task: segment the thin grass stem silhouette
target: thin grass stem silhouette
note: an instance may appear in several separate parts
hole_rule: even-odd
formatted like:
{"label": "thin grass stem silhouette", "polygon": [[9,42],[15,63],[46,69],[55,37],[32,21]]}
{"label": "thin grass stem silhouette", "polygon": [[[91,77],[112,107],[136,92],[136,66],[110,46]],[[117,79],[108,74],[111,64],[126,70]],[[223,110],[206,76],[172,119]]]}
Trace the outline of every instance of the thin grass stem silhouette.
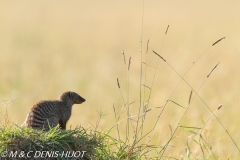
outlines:
{"label": "thin grass stem silhouette", "polygon": [[[193,101],[197,95],[203,103],[208,109],[217,120],[222,127],[226,132],[232,141],[235,146],[238,150],[240,153],[240,150],[238,146],[232,137],[226,129],[224,125],[222,123],[210,108],[206,103],[201,97],[198,93],[201,88],[205,82],[216,68],[217,67],[219,63],[216,65],[215,66],[207,76],[206,78],[198,90],[196,91],[190,86],[192,85],[189,85],[188,81],[187,83],[186,81],[183,76],[180,76],[180,75],[168,62],[167,64],[182,78],[180,79],[185,81],[183,82],[186,82],[187,85],[196,93],[192,100]],[[178,125],[176,129],[180,126],[179,125],[184,117],[186,113],[187,112],[189,107],[192,104],[190,103],[187,109],[181,119],[179,124]],[[216,45],[219,42],[223,39],[225,38],[221,38],[221,39],[215,42],[212,46]],[[165,150],[164,150],[162,155],[164,154]],[[164,111],[165,106],[163,109]],[[186,74],[185,72],[184,76]],[[197,62],[196,60],[195,62]]]}
{"label": "thin grass stem silhouette", "polygon": [[[113,105],[114,113],[116,121],[117,120],[118,120],[116,113],[116,112],[114,104]],[[118,123],[116,123],[117,125],[118,139],[120,139],[120,135]]]}
{"label": "thin grass stem silhouette", "polygon": [[[222,104],[220,105],[219,106],[213,113],[212,115],[211,113],[211,115],[204,124],[202,128],[201,129],[201,130],[199,134],[200,135],[199,138],[199,143],[201,143],[201,139],[204,139],[202,137],[202,133],[207,124],[210,120],[211,119],[212,119],[215,114],[222,106]],[[201,145],[201,149],[204,154],[202,147]]]}
{"label": "thin grass stem silhouette", "polygon": [[[131,56],[129,59],[128,68],[126,65],[127,69],[126,67],[127,71],[127,117],[131,116],[130,115],[129,108],[129,74],[131,63]],[[127,136],[129,136],[129,119],[127,119],[127,130],[126,128],[127,132]]]}
{"label": "thin grass stem silhouette", "polygon": [[[182,77],[167,61],[163,58],[164,62],[166,62],[168,66],[174,70],[181,78],[174,88],[166,102],[165,105],[164,105],[162,110],[159,114],[154,124],[153,128],[139,139],[138,142],[142,140],[144,138],[154,130],[163,112],[164,111],[169,99],[171,99],[172,96],[176,89],[179,85],[182,80],[193,90],[200,99],[211,112],[212,113],[213,113],[210,108],[206,103],[189,84],[184,78],[184,77],[197,61],[205,54],[209,51],[211,50],[214,45],[213,45],[210,47],[199,56],[192,64],[187,70]],[[158,54],[160,57],[160,58],[163,56],[161,56]],[[231,139],[233,140],[232,137]],[[234,144],[236,144],[235,142]]]}
{"label": "thin grass stem silhouette", "polygon": [[[125,108],[127,112],[126,113],[128,118],[129,116],[129,73],[131,61],[131,56],[129,59],[128,67],[126,61],[126,57],[124,51],[122,51],[123,58],[124,60],[124,64],[126,72],[126,86],[127,98],[127,102],[124,101],[124,108]],[[126,124],[126,137],[130,136],[129,135],[129,119],[127,119]],[[120,90],[122,98],[123,99],[124,99],[121,91]],[[119,83],[118,81],[118,85],[119,87]]]}
{"label": "thin grass stem silhouette", "polygon": [[188,105],[191,103],[192,94],[192,90],[191,90],[189,98]]}
{"label": "thin grass stem silhouette", "polygon": [[[208,77],[206,77],[206,78],[201,85],[194,96],[193,97],[191,103],[189,103],[189,104],[180,120],[171,137],[170,136],[170,141],[167,142],[166,146],[170,144],[169,143],[172,139],[178,129],[179,128],[182,121],[189,109],[192,103],[198,94],[198,93],[206,81]],[[161,156],[163,156],[164,153],[167,147],[163,147],[163,151]],[[219,63],[211,70],[211,74],[212,72],[216,67]]]}
{"label": "thin grass stem silhouette", "polygon": [[[142,106],[142,78],[143,68],[142,64],[143,60],[142,50],[142,46],[143,32],[144,16],[144,0],[142,2],[143,6],[142,4],[142,14],[141,29],[141,35],[140,39],[141,37],[140,44],[141,63],[140,66],[141,64],[140,75],[140,85],[139,83],[140,87],[140,96],[139,94],[140,101],[139,101],[140,103],[138,111],[138,115],[140,115],[141,110]],[[136,125],[135,141],[136,141],[138,133],[138,130],[139,120]]]}
{"label": "thin grass stem silhouette", "polygon": [[[147,69],[147,65],[144,65],[145,72],[144,77],[144,85],[143,83],[144,88],[143,93],[143,97],[144,99],[143,100],[145,101],[145,94],[146,96],[145,91],[146,87],[151,90],[151,88],[146,85],[146,81]],[[147,45],[145,57],[145,61],[147,64],[148,60],[148,51],[149,39],[148,37],[147,44]],[[143,114],[146,110],[146,107],[147,106],[143,105]],[[143,130],[143,126],[141,129],[141,135],[142,137]],[[142,117],[142,125],[144,122],[144,117]]]}
{"label": "thin grass stem silhouette", "polygon": [[[150,92],[148,97],[147,102],[145,109],[146,111],[148,108],[148,106],[150,101],[149,101],[151,97],[152,93],[152,90],[156,75],[157,69],[159,64],[159,60],[158,58],[157,63],[154,73],[153,79],[151,85],[152,86],[148,88],[150,88]],[[169,25],[168,25],[164,35],[163,41],[161,45],[160,52],[162,51],[165,40],[167,34],[168,28],[169,30]],[[141,124],[140,128],[142,131],[143,129],[142,130],[145,119],[145,114],[143,118],[142,125]],[[141,136],[142,138],[142,133]]]}
{"label": "thin grass stem silhouette", "polygon": [[117,83],[119,90],[120,93],[125,107],[126,102],[125,104],[125,101],[123,95],[121,91],[120,82],[119,84],[119,79],[117,77]]}

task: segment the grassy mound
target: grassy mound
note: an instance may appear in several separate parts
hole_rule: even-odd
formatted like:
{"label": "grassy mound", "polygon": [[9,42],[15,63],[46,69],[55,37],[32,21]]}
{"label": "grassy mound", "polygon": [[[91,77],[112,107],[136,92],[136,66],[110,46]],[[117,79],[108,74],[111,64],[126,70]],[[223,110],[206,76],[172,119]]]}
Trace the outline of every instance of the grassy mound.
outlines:
{"label": "grassy mound", "polygon": [[[47,132],[42,131],[38,130],[34,130],[29,128],[21,128],[17,126],[16,127],[10,126],[2,126],[0,129],[0,152],[2,153],[6,152],[9,158],[16,158],[16,156],[19,158],[29,157],[29,156],[37,158],[49,158],[53,157],[57,159],[64,159],[74,157],[85,157],[85,159],[91,159],[95,153],[96,147],[101,141],[97,139],[96,134],[92,133],[88,133],[84,128],[77,128],[73,130],[63,131],[56,127]],[[24,153],[21,155],[19,154]]]}
{"label": "grassy mound", "polygon": [[28,128],[23,128],[16,126],[5,125],[0,127],[0,149],[1,159],[27,159],[31,158],[38,159],[93,159],[129,159],[142,159],[145,152],[148,147],[143,147],[135,145],[129,145],[128,143],[114,138],[105,133],[92,130],[89,129],[87,130],[81,127],[72,130],[68,130],[64,131],[60,130],[58,126],[53,128],[47,132],[32,129]]}

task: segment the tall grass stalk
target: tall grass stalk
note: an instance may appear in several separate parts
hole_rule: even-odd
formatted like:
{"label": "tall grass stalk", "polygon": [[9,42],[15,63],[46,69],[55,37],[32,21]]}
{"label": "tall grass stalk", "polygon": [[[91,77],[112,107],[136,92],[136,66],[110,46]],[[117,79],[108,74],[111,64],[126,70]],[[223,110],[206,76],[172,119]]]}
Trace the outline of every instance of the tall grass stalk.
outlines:
{"label": "tall grass stalk", "polygon": [[[127,69],[126,67],[127,71],[127,117],[130,117],[129,106],[130,105],[129,102],[129,92],[130,94],[129,87],[129,74],[131,63],[131,57],[129,57],[129,59],[128,68],[126,65]],[[129,136],[129,118],[127,118],[127,134],[125,135]]]}
{"label": "tall grass stalk", "polygon": [[124,104],[124,107],[126,103],[123,96],[121,89],[120,83],[118,77],[117,79],[117,83],[119,90],[120,93]]}
{"label": "tall grass stalk", "polygon": [[[183,76],[180,75],[167,61],[165,61],[169,67],[170,66],[173,70],[174,72],[178,74],[181,78],[175,87],[172,93],[168,99],[169,100],[171,97],[174,91],[175,91],[179,84],[182,80],[195,92],[196,96],[198,96],[203,103],[214,116],[225,131],[229,137],[232,141],[235,146],[238,150],[240,153],[240,150],[238,146],[231,135],[230,134],[226,129],[226,128],[219,119],[214,113],[211,109],[202,98],[198,93],[198,91],[195,91],[192,87],[184,78],[184,77],[187,73],[198,60],[208,51],[218,43],[222,40],[226,38],[224,37],[220,39],[213,43],[211,47],[209,48],[195,60],[188,70],[187,70]],[[216,68],[219,63],[211,70],[211,71],[206,77],[206,78],[202,84],[203,85],[207,79],[211,75],[212,71]],[[168,102],[168,101],[167,101],[162,111],[162,113],[164,109]]]}
{"label": "tall grass stalk", "polygon": [[[177,126],[173,132],[173,133],[170,138],[170,139],[163,148],[163,151],[161,156],[163,155],[166,150],[167,147],[165,146],[168,146],[170,142],[173,138],[176,132],[181,124],[183,119],[188,111],[192,103],[200,90],[206,81],[209,76],[206,76],[206,78],[203,82],[199,88],[196,92],[197,93],[193,96],[192,100],[188,105],[179,122]],[[219,63],[211,70],[211,71],[209,75],[210,75]]]}
{"label": "tall grass stalk", "polygon": [[[167,61],[163,59],[167,64],[169,66],[174,70],[174,72],[178,74],[181,78],[175,87],[173,91],[166,102],[162,111],[160,112],[163,112],[168,102],[168,101],[171,97],[182,80],[194,91],[196,95],[194,96],[198,96],[200,99],[209,110],[214,116],[220,124],[222,127],[226,132],[232,141],[235,146],[238,150],[240,153],[240,150],[238,146],[232,137],[221,122],[210,108],[202,98],[198,95],[198,91],[195,91],[184,78],[184,77],[197,61],[206,53],[211,49],[218,43],[222,40],[226,38],[224,37],[220,39],[213,43],[211,47],[210,47],[197,58],[184,74],[182,77]],[[217,67],[218,63],[211,71],[207,76],[207,77],[203,83],[201,84],[203,85],[207,79],[211,74],[213,70]],[[187,112],[185,112],[182,118],[183,120],[183,118],[186,113]],[[200,89],[202,86],[199,88]],[[179,127],[178,125],[177,128]],[[166,150],[165,148],[164,151]],[[155,126],[154,127],[155,129]]]}
{"label": "tall grass stalk", "polygon": [[[148,98],[146,102],[146,105],[145,110],[149,109],[148,108],[152,93],[153,86],[155,79],[156,74],[158,67],[159,63],[159,59],[158,58],[154,73],[150,89],[150,92]],[[164,35],[163,41],[161,45],[160,52],[161,54],[164,44],[165,40],[169,27],[169,25],[168,25]],[[144,120],[145,122],[145,117],[146,115],[143,116],[142,124],[140,128],[142,128],[143,131]],[[145,67],[147,63],[146,61],[145,65]],[[147,45],[147,49],[148,51],[148,47]],[[142,138],[142,134],[141,132],[141,136]]]}
{"label": "tall grass stalk", "polygon": [[[143,109],[142,102],[142,84],[143,64],[142,65],[143,60],[142,49],[143,51],[142,45],[143,47],[142,43],[143,39],[143,33],[144,17],[144,0],[142,2],[143,6],[142,4],[142,14],[141,29],[140,45],[140,55],[141,59],[140,68],[140,85],[139,83],[140,90],[139,94],[140,98],[139,96],[140,100],[139,98],[140,101],[138,102],[140,102],[138,111],[138,115],[139,117],[142,107]],[[138,119],[136,126],[135,139],[135,141],[138,135],[138,132],[141,130],[138,130],[139,121]]]}
{"label": "tall grass stalk", "polygon": [[[211,110],[204,100],[198,95],[199,90],[200,90],[207,79],[212,73],[217,66],[217,65],[213,68],[197,91],[185,80],[185,76],[191,69],[200,59],[204,55],[208,52],[217,44],[226,37],[220,39],[215,42],[196,59],[186,71],[183,75],[180,75],[172,65],[168,63],[168,61],[161,56],[162,49],[164,45],[165,39],[168,32],[169,26],[168,25],[164,35],[163,41],[159,53],[153,51],[153,53],[159,57],[157,64],[154,68],[155,68],[152,81],[151,86],[146,85],[147,77],[147,66],[151,66],[148,63],[148,49],[149,39],[147,40],[147,44],[145,58],[145,63],[143,60],[143,53],[142,42],[143,28],[144,6],[144,0],[143,0],[142,29],[141,33],[140,50],[141,55],[140,78],[140,101],[139,99],[140,104],[138,108],[138,112],[136,116],[130,116],[129,109],[129,67],[127,67],[125,58],[124,56],[124,61],[127,73],[127,107],[126,111],[127,113],[126,138],[129,143],[129,139],[128,139],[130,132],[130,123],[131,123],[134,136],[134,141],[132,145],[132,149],[138,144],[147,136],[154,131],[158,122],[168,103],[171,102],[181,107],[186,109],[179,122],[178,126],[173,130],[170,126],[171,132],[171,136],[168,142],[164,146],[161,150],[161,157],[163,157],[167,147],[174,137],[174,136],[180,125],[188,110],[196,96],[198,96],[203,103],[205,104],[212,114],[216,117],[219,122],[229,135],[236,147],[238,148],[235,142],[231,136],[225,128],[220,121]],[[145,133],[143,131],[147,113],[153,109],[149,109],[149,103],[151,99],[152,92],[155,78],[158,68],[159,63],[161,59],[176,73],[177,73],[180,79],[169,96],[161,111],[159,113],[155,121],[153,126],[150,130]],[[171,99],[172,96],[175,92],[179,85],[182,80],[191,88],[191,93],[189,98],[188,107],[184,107]],[[150,91],[147,99],[145,99],[146,93],[146,89],[147,87]],[[192,99],[192,92],[196,93]],[[133,122],[137,122],[135,128]],[[135,120],[133,120],[133,117],[138,118]],[[144,74],[142,73],[144,68]],[[130,65],[130,60],[128,65]],[[143,64],[145,65],[143,69]],[[114,111],[116,116],[115,109]],[[141,88],[144,87],[144,89]]]}
{"label": "tall grass stalk", "polygon": [[[151,88],[146,85],[147,70],[147,66],[145,64],[144,67],[145,72],[143,73],[145,73],[144,76],[144,86],[143,95],[144,99],[143,99],[145,103],[145,96],[146,94],[145,89],[147,88],[151,90]],[[147,43],[146,50],[145,59],[147,65],[148,62],[148,52],[149,38],[148,38]],[[143,114],[146,110],[146,107],[144,103],[143,106]],[[142,125],[144,122],[144,116],[142,116]],[[143,126],[141,129],[141,137],[143,133]]]}
{"label": "tall grass stalk", "polygon": [[[131,62],[131,57],[129,58],[128,65],[127,65],[126,61],[126,57],[124,51],[122,51],[123,59],[124,59],[124,63],[126,74],[126,89],[127,95],[127,99],[126,103],[125,100],[124,103],[123,108],[126,108],[127,117],[131,116],[130,115],[129,110],[129,104],[130,106],[129,101],[129,74]],[[126,126],[126,139],[129,135],[129,119],[127,119]],[[122,94],[121,91],[120,89],[120,91],[121,95],[123,99],[124,99]],[[118,88],[119,86],[119,81],[118,83]]]}
{"label": "tall grass stalk", "polygon": [[[157,52],[153,51],[156,55],[170,66],[171,69],[180,76],[181,79],[179,81],[174,88],[162,109],[159,114],[154,124],[154,125],[150,131],[143,135],[143,127],[148,107],[150,99],[151,99],[151,94],[153,86],[153,84],[158,66],[159,60],[158,60],[154,75],[152,82],[152,86],[148,88],[150,88],[150,92],[149,97],[146,102],[147,102],[147,104],[140,107],[143,107],[143,111],[141,115],[140,112],[140,108],[139,108],[136,131],[135,134],[134,145],[137,144],[154,130],[168,102],[172,102],[182,107],[182,106],[171,100],[171,98],[176,89],[179,85],[181,81],[183,81],[192,89],[191,94],[189,98],[189,101],[188,106],[185,111],[179,122],[178,126],[176,127],[174,131],[171,132],[171,136],[167,143],[166,144],[161,150],[161,156],[159,157],[163,157],[167,147],[174,137],[175,134],[180,125],[188,110],[196,96],[198,96],[201,100],[207,107],[213,115],[214,115],[221,125],[225,130],[231,139],[238,150],[240,150],[239,149],[236,143],[220,121],[212,111],[205,101],[200,97],[198,93],[199,91],[202,87],[205,82],[216,68],[219,63],[215,66],[207,76],[206,78],[197,91],[184,79],[184,77],[189,71],[199,60],[202,56],[208,52],[218,43],[225,38],[221,38],[215,42],[195,60],[192,64],[182,76],[159,54]],[[139,122],[139,118],[142,117],[142,123],[140,124],[140,128],[138,128]],[[143,85],[142,83],[141,86],[147,87],[146,86],[146,77]],[[141,129],[141,136],[139,139],[138,134]],[[194,91],[195,95],[192,99],[192,92]],[[147,66],[147,62],[143,63],[143,60],[141,64],[145,64],[145,66]],[[167,32],[168,28],[167,29],[165,33],[164,40]],[[142,68],[140,77],[142,78]],[[165,41],[163,41],[162,45],[163,47],[164,42]],[[145,69],[145,75],[146,73],[146,67]],[[144,97],[145,95],[145,89],[144,92]],[[162,49],[162,47],[161,48],[160,52]],[[213,155],[215,158],[214,154]]]}

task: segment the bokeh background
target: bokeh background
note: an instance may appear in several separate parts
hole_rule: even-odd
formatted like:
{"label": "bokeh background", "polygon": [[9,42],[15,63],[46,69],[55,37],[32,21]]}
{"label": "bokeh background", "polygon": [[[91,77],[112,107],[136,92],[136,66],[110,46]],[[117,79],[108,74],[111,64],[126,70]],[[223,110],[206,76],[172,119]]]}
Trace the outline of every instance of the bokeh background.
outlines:
{"label": "bokeh background", "polygon": [[[57,99],[62,92],[70,90],[78,93],[86,99],[85,103],[73,107],[72,116],[68,123],[68,128],[77,126],[90,127],[95,126],[99,116],[98,112],[102,111],[106,115],[101,118],[98,130],[106,130],[115,124],[113,108],[114,103],[117,114],[121,114],[123,103],[116,81],[118,76],[125,102],[129,94],[129,102],[135,102],[130,107],[131,114],[136,116],[139,105],[141,53],[141,34],[142,40],[143,62],[147,61],[145,56],[147,40],[149,37],[149,48],[147,63],[152,66],[156,66],[158,58],[151,50],[160,51],[163,43],[161,54],[182,76],[194,61],[216,41],[223,37],[227,37],[201,57],[185,77],[189,84],[196,90],[200,87],[213,67],[219,62],[219,66],[206,81],[201,89],[199,94],[214,112],[240,147],[240,140],[239,136],[240,112],[239,102],[240,96],[240,69],[239,64],[240,54],[240,18],[239,1],[193,1],[185,0],[181,1],[163,0],[159,1],[155,0],[144,2],[144,17],[142,1],[132,0],[113,1],[109,0],[95,1],[55,1],[39,0],[35,1],[0,1],[0,97],[1,101],[0,116],[1,123],[3,123],[7,112],[9,121],[21,125],[32,105],[40,100],[49,99]],[[200,99],[196,97],[189,110],[183,120],[182,125],[200,127],[209,119],[205,131],[214,152],[221,159],[238,159],[240,156],[238,151],[224,130]],[[167,64],[160,60],[156,74],[151,97],[150,108],[163,106],[180,78]],[[155,137],[152,144],[164,145],[170,136],[169,124],[174,129],[184,113],[184,109],[170,102],[164,111],[154,132]],[[186,154],[185,150],[188,141],[193,144],[190,133],[180,128],[173,143],[174,147],[165,153],[179,158]],[[191,89],[182,81],[170,99],[186,107]],[[151,129],[161,109],[156,109],[148,114],[146,122],[145,131]],[[151,86],[155,68],[147,67],[146,74],[146,85]],[[123,49],[127,60],[131,56],[131,68],[127,74],[122,53]],[[197,155],[200,151],[198,147],[193,147],[192,152]],[[124,120],[122,126],[122,133],[124,136],[126,126]],[[165,29],[170,26],[163,45]],[[129,75],[129,89],[127,89],[127,75]],[[217,111],[217,107],[223,103],[223,107]],[[148,97],[149,92],[146,88],[145,97]]]}

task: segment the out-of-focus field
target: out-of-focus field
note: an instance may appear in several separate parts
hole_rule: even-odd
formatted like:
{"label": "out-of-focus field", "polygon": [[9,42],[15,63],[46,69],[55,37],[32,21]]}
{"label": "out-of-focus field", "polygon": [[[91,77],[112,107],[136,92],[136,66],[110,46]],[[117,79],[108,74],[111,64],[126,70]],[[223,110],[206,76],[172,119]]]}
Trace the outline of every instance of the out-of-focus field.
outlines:
{"label": "out-of-focus field", "polygon": [[[0,111],[0,119],[3,124],[7,107],[10,122],[19,124],[23,122],[32,105],[40,100],[49,99],[56,99],[63,92],[69,90],[75,91],[85,98],[86,102],[81,105],[74,105],[71,118],[68,123],[68,129],[80,125],[88,127],[96,124],[99,117],[97,111],[102,111],[107,114],[101,120],[99,130],[110,128],[115,123],[113,102],[119,115],[123,104],[122,99],[115,79],[119,78],[122,92],[126,101],[127,96],[126,85],[126,74],[122,53],[123,49],[127,59],[131,56],[131,66],[129,74],[129,90],[130,102],[135,101],[130,107],[131,114],[136,114],[139,106],[140,58],[140,46],[142,22],[142,2],[137,0],[131,1],[113,1],[109,0],[95,1],[61,1],[0,1],[0,100],[15,100],[7,105],[2,101]],[[226,37],[223,41],[216,45],[199,60],[188,73],[185,78],[195,90],[199,88],[212,68],[219,62],[221,63],[204,84],[199,94],[214,112],[220,104],[224,106],[215,113],[240,148],[240,109],[239,105],[240,97],[240,69],[239,64],[240,54],[240,13],[238,1],[224,2],[214,1],[162,1],[152,0],[144,3],[143,32],[143,53],[145,62],[146,41],[149,37],[149,44],[148,63],[155,67],[158,59],[151,50],[160,51],[167,25],[170,25],[161,54],[182,76],[198,57],[218,39]],[[153,87],[150,108],[163,106],[180,78],[167,64],[160,60]],[[212,144],[213,150],[220,159],[238,159],[240,155],[233,143],[216,119],[212,118],[205,128],[209,130],[209,140]],[[164,145],[170,136],[169,124],[175,129],[185,110],[169,102],[161,117],[155,132],[156,136],[151,144]],[[184,119],[182,125],[198,127],[202,127],[202,121],[207,121],[211,114],[201,100],[197,97],[191,106]],[[173,143],[175,147],[167,150],[166,155],[170,154],[176,158],[186,154],[187,138],[190,134],[181,128],[177,133]],[[188,103],[188,98],[191,90],[183,81],[179,86],[171,99],[185,107]],[[146,122],[145,131],[151,129],[160,109],[148,113]],[[151,85],[154,69],[147,67],[147,85]],[[200,152],[199,148],[192,148],[193,155]],[[121,130],[125,130],[125,122],[123,123]],[[150,93],[146,88],[146,97]]]}

